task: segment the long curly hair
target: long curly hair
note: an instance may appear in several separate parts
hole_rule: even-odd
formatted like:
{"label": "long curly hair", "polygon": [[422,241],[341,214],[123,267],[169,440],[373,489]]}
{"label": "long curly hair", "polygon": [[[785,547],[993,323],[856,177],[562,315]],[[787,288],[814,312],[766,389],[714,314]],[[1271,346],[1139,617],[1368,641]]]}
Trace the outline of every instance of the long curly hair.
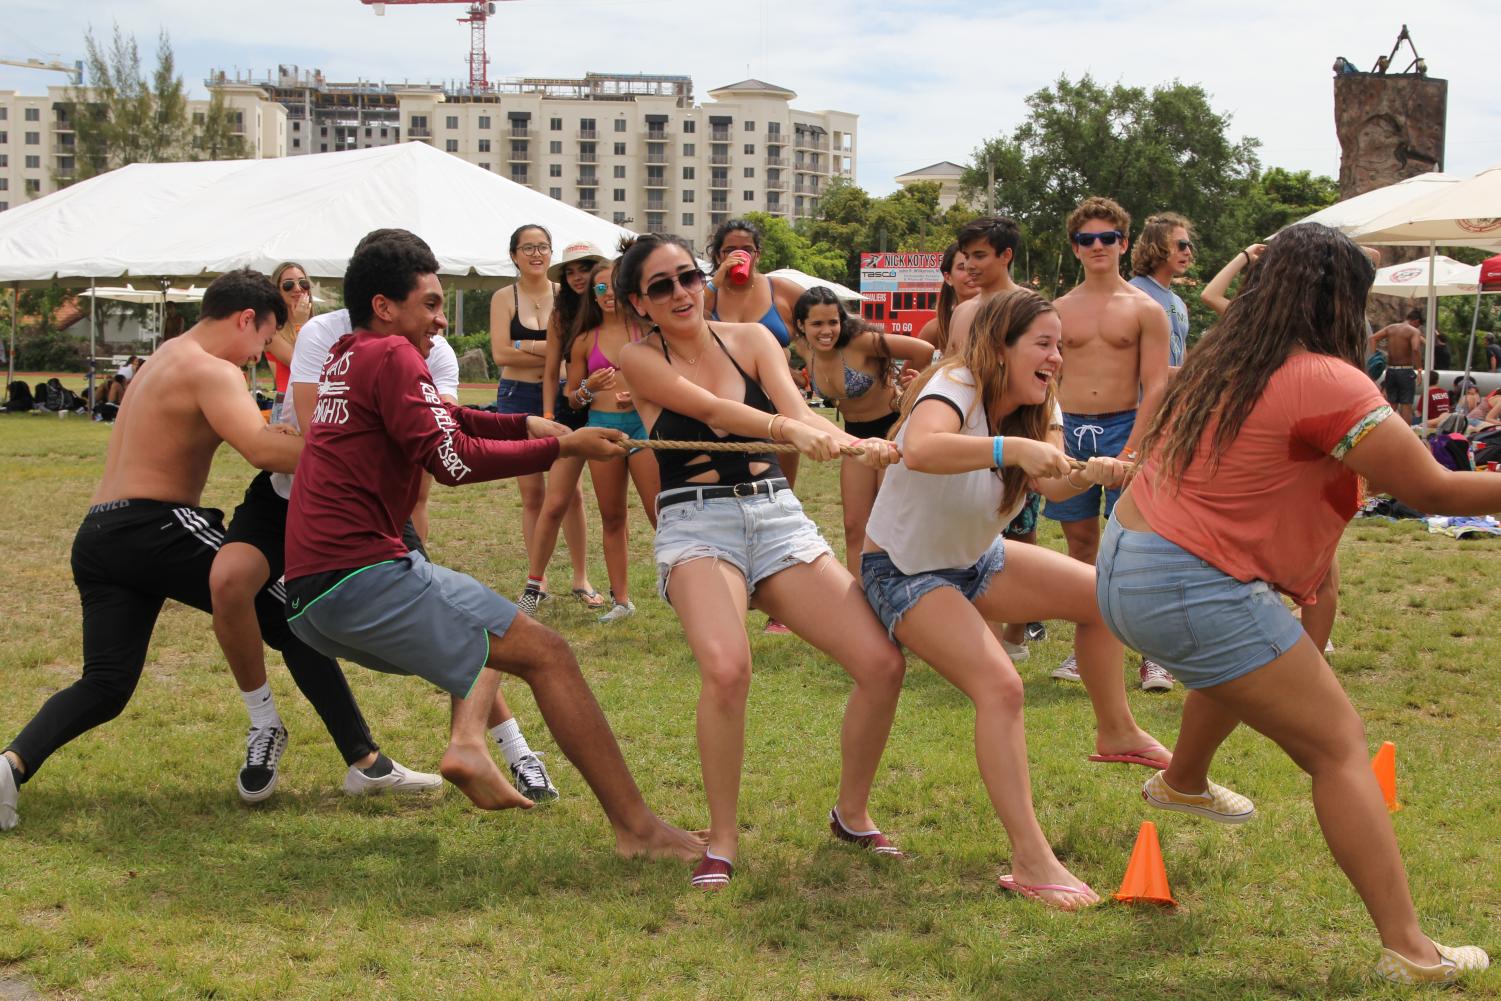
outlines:
{"label": "long curly hair", "polygon": [[[1051,303],[1033,291],[1022,288],[994,296],[979,306],[963,354],[950,356],[925,370],[904,393],[899,420],[891,435],[907,421],[924,388],[938,372],[965,367],[977,388],[977,398],[983,407],[989,434],[1024,437],[1045,442],[1055,412],[1056,385],[1050,380],[1045,400],[1040,403],[1019,406],[1003,419],[998,416],[1004,407],[1007,371],[1003,348],[1012,348],[1040,316],[1056,311]],[[1011,511],[1026,493],[1028,476],[1020,467],[1008,466],[998,472],[1005,486],[999,512]]]}
{"label": "long curly hair", "polygon": [[1169,483],[1177,486],[1201,445],[1210,449],[1213,471],[1224,449],[1234,440],[1271,378],[1296,348],[1331,356],[1361,367],[1366,336],[1365,302],[1374,277],[1374,267],[1355,243],[1337,231],[1315,223],[1302,223],[1283,231],[1273,240],[1218,324],[1206,333],[1173,380],[1141,443],[1142,461],[1155,451]]}

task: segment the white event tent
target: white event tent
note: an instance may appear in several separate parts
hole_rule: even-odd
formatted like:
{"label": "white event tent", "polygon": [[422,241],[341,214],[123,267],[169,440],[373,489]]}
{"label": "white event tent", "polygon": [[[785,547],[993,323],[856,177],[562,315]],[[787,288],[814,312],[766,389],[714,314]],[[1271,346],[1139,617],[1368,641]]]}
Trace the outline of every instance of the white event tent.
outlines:
{"label": "white event tent", "polygon": [[584,240],[610,250],[630,231],[416,141],[379,148],[273,159],[130,165],[82,182],[0,214],[0,284],[18,288],[58,282],[77,286],[102,281],[117,285],[132,277],[201,279],[245,265],[269,272],[281,261],[298,260],[314,278],[341,279],[356,242],[371,230],[392,226],[414,231],[432,246],[445,280],[463,287],[495,287],[516,276],[508,251],[509,233],[519,225],[536,222],[548,228],[557,247]]}
{"label": "white event tent", "polygon": [[769,272],[767,277],[788,281],[805,291],[814,287],[824,287],[829,289],[848,307],[854,307],[858,312],[859,304],[866,299],[862,294],[842,284],[814,276],[793,268],[783,268]]}
{"label": "white event tent", "polygon": [[1370,293],[1408,299],[1426,298],[1430,292],[1438,296],[1473,295],[1479,291],[1479,265],[1465,265],[1444,255],[1437,255],[1431,259],[1423,258],[1410,262],[1391,265],[1378,269]]}

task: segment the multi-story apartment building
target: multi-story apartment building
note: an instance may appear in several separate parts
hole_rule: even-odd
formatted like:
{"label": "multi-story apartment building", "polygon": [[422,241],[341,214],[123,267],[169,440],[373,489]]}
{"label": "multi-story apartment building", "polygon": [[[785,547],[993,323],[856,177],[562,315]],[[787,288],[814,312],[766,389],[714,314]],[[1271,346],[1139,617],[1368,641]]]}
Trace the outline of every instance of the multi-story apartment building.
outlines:
{"label": "multi-story apartment building", "polygon": [[[73,104],[68,86],[51,86],[45,95],[26,95],[11,91],[0,91],[0,212],[54,191],[76,174],[76,136],[72,121]],[[228,84],[221,89],[232,123],[232,130],[243,138],[246,157],[255,158],[286,156],[287,109],[269,98],[258,88]],[[209,100],[189,100],[188,113],[200,123],[209,106]]]}
{"label": "multi-story apartment building", "polygon": [[[753,78],[709,91],[710,102],[696,104],[690,77],[591,73],[580,79],[532,78],[499,82],[487,93],[428,85],[326,82],[322,73],[282,65],[274,78],[213,72],[205,83],[228,104],[250,157],[293,156],[420,140],[516,182],[632,229],[677,232],[701,246],[716,224],[753,210],[795,219],[811,217],[830,181],[855,176],[857,115],[837,111],[804,111],[791,107],[795,92]],[[0,92],[0,210],[48,192],[75,170],[67,88],[53,86],[45,97]],[[189,111],[202,116],[208,101],[192,101]]]}

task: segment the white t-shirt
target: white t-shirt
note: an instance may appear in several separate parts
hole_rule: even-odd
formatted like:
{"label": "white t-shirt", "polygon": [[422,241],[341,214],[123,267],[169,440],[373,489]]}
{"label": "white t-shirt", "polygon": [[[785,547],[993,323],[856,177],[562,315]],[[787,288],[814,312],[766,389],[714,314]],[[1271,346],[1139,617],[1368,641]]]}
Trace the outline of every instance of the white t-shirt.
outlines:
{"label": "white t-shirt", "polygon": [[[1005,489],[1001,479],[991,468],[952,475],[915,472],[902,463],[887,468],[865,532],[904,574],[971,567],[979,559],[1026,503],[1025,491],[1010,511],[999,511]],[[955,367],[935,375],[923,389],[918,401],[939,397],[955,408],[962,420],[961,434],[990,438],[983,406],[967,367]],[[894,441],[901,447],[908,428],[904,425]],[[1055,402],[1054,423],[1062,425],[1062,415]]]}
{"label": "white t-shirt", "polygon": [[[280,414],[282,422],[298,428],[298,421],[292,401],[292,385],[298,383],[316,384],[321,380],[322,370],[334,343],[353,331],[347,308],[314,316],[300,329],[295,343],[288,382],[287,401]],[[436,389],[441,396],[457,398],[459,378],[458,360],[453,349],[442,335],[434,336],[427,363]],[[274,489],[285,499],[290,499],[292,474],[273,473],[271,478]]]}

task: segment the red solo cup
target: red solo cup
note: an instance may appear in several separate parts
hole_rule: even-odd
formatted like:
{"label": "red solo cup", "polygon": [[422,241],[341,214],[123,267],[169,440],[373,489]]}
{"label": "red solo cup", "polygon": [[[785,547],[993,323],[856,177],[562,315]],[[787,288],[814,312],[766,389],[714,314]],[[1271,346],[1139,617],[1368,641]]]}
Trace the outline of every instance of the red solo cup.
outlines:
{"label": "red solo cup", "polygon": [[731,257],[733,261],[727,275],[732,283],[739,285],[747,284],[752,278],[752,264],[749,255],[742,252],[732,252]]}

